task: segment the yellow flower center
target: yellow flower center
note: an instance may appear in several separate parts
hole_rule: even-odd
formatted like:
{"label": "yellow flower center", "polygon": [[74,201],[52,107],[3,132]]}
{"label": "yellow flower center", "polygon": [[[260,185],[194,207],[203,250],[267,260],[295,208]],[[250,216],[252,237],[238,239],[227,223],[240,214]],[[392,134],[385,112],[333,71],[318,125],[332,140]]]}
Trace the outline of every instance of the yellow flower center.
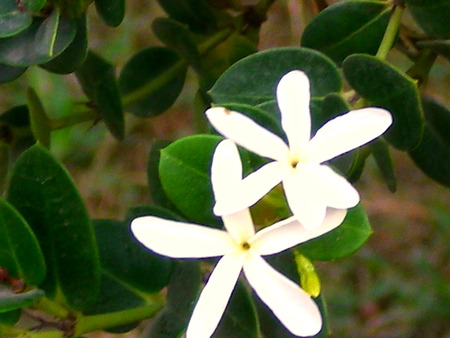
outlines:
{"label": "yellow flower center", "polygon": [[241,242],[241,246],[242,250],[246,251],[250,249],[250,244],[247,242],[243,242],[242,244]]}

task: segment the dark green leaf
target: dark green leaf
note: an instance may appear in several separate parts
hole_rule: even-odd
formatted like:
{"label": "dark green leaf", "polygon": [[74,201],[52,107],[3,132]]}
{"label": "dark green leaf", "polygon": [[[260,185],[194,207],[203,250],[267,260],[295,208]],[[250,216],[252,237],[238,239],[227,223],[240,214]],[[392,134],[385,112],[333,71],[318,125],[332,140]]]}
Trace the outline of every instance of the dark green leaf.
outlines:
{"label": "dark green leaf", "polygon": [[434,37],[441,39],[450,39],[450,26],[448,21],[450,16],[450,2],[447,0],[405,0],[406,4],[409,11],[418,24],[422,27],[424,31]]}
{"label": "dark green leaf", "polygon": [[[4,141],[0,141],[0,196],[2,196],[6,185],[9,170],[11,154],[10,147],[8,144],[4,143]],[[8,128],[10,127],[0,125],[0,139],[3,139],[2,135],[5,131],[5,133],[9,133]]]}
{"label": "dark green leaf", "polygon": [[[20,309],[16,309],[8,312],[1,312],[0,315],[0,324],[4,324],[10,326],[12,326],[16,324],[19,320],[21,315],[21,311]],[[0,328],[0,337],[1,335],[1,326]]]}
{"label": "dark green leaf", "polygon": [[346,217],[343,223],[335,229],[318,238],[313,239],[297,247],[298,251],[312,260],[332,260],[348,256],[360,248],[366,241],[372,232],[367,216],[362,206],[358,205],[357,207],[348,210]]}
{"label": "dark green leaf", "polygon": [[162,185],[166,194],[179,210],[192,221],[202,224],[218,224],[218,219],[212,212],[213,203],[214,199],[210,181],[210,169],[213,152],[216,147],[222,138],[217,136],[207,135],[193,135],[176,141],[166,148],[161,151],[159,171]]}
{"label": "dark green leaf", "polygon": [[120,140],[124,139],[125,129],[125,122],[121,99],[118,86],[115,75],[114,68],[111,64],[90,50],[82,67],[76,71],[76,75],[85,93],[93,102],[96,108],[101,114],[109,131],[111,132],[113,136]]}
{"label": "dark green leaf", "polygon": [[450,60],[450,40],[429,40],[427,41],[418,42],[417,44],[418,46],[428,48]]}
{"label": "dark green leaf", "polygon": [[97,11],[100,16],[105,22],[108,26],[115,27],[120,25],[124,18],[125,12],[125,0],[95,0],[95,6]]}
{"label": "dark green leaf", "polygon": [[83,64],[87,56],[88,51],[87,48],[88,40],[87,42],[86,20],[86,16],[84,15],[75,21],[76,25],[76,32],[75,36],[73,40],[70,44],[60,55],[48,62],[40,65],[43,68],[51,72],[58,74],[66,74],[74,72],[77,69]]}
{"label": "dark green leaf", "polygon": [[168,18],[156,18],[152,23],[152,28],[156,36],[166,45],[173,50],[181,55],[197,72],[201,73],[202,71],[201,58],[196,46],[191,37],[188,30],[181,24],[175,20]]}
{"label": "dark green leaf", "polygon": [[393,164],[392,160],[387,143],[381,138],[376,139],[378,140],[372,141],[369,145],[369,147],[379,168],[388,187],[391,192],[395,192],[397,186],[395,173]]}
{"label": "dark green leaf", "polygon": [[182,217],[170,210],[162,207],[150,205],[137,205],[139,206],[132,207],[127,210],[125,220],[129,224],[135,217],[146,216],[151,215],[166,219],[180,221],[185,221]]}
{"label": "dark green leaf", "polygon": [[166,307],[156,316],[149,334],[145,337],[152,338],[168,338],[179,337],[186,327],[197,299],[200,288],[201,280],[201,272],[198,262],[186,260],[187,261],[177,261],[168,287]]}
{"label": "dark green leaf", "polygon": [[8,193],[8,200],[22,215],[31,227],[38,239],[47,264],[48,272],[42,288],[51,295],[55,295],[57,288],[61,291],[69,305],[77,309],[87,308],[94,303],[98,294],[100,285],[100,265],[94,231],[85,206],[72,180],[63,166],[47,151],[41,145],[35,145],[18,157],[13,168]]}
{"label": "dark green leaf", "polygon": [[168,141],[155,141],[152,145],[148,156],[147,169],[147,174],[148,184],[151,196],[154,203],[159,206],[173,210],[177,210],[173,204],[167,196],[162,187],[159,174],[159,166],[161,149],[163,149],[171,143]]}
{"label": "dark green leaf", "polygon": [[393,116],[394,122],[385,135],[387,141],[400,150],[406,150],[414,148],[419,142],[422,136],[424,123],[422,108],[416,83],[410,78],[403,73],[387,63],[380,60],[372,56],[361,54],[356,54],[348,57],[343,63],[343,68],[344,74],[351,86],[361,95],[368,100],[371,105],[383,107],[390,111]]}
{"label": "dark green leaf", "polygon": [[[32,24],[25,30],[11,37],[0,39],[0,63],[11,66],[22,67],[44,63],[49,61],[63,52],[69,45],[75,37],[76,30],[74,22],[61,17],[57,21],[53,15],[52,17],[47,19],[35,18]],[[41,41],[40,37],[45,37],[45,40]]]}
{"label": "dark green leaf", "polygon": [[351,0],[336,3],[331,5],[317,15],[306,27],[302,36],[301,45],[323,52],[339,64],[348,56],[355,53],[360,53],[375,54],[383,37],[389,18],[389,9],[386,2],[382,1],[362,0]]}
{"label": "dark green leaf", "polygon": [[47,115],[43,106],[39,98],[33,88],[29,87],[27,91],[27,102],[29,112],[31,129],[34,137],[38,141],[45,147],[48,149],[50,148],[50,138],[52,129],[50,120]]}
{"label": "dark green leaf", "polygon": [[409,152],[409,154],[419,168],[426,174],[441,184],[450,187],[450,138],[449,134],[450,126],[450,111],[439,103],[428,98],[422,99],[426,121],[424,134],[419,146]]}
{"label": "dark green leaf", "polygon": [[22,4],[29,10],[32,12],[39,12],[45,5],[47,1],[48,0],[21,0]]}
{"label": "dark green leaf", "polygon": [[[311,92],[313,97],[319,97],[324,96],[332,92],[337,92],[341,90],[342,84],[341,77],[338,70],[330,59],[318,52],[305,48],[278,48],[265,51],[251,55],[239,61],[229,68],[218,80],[211,90],[210,93],[213,99],[216,104],[228,103],[240,103],[252,105],[257,105],[274,99],[276,85],[283,75],[292,70],[303,70],[309,77],[311,84]],[[264,68],[264,72],[260,71]]]}
{"label": "dark green leaf", "polygon": [[6,83],[14,80],[21,76],[27,69],[27,67],[16,67],[0,64],[0,83]]}
{"label": "dark green leaf", "polygon": [[178,97],[182,89],[185,79],[187,66],[179,57],[176,53],[167,48],[161,47],[150,47],[140,51],[131,58],[123,68],[119,78],[119,85],[121,93],[125,95],[124,100],[124,104],[127,110],[136,115],[143,117],[159,115],[168,109],[175,101]]}
{"label": "dark green leaf", "polygon": [[34,285],[38,285],[44,280],[46,273],[46,267],[43,254],[36,238],[34,234],[27,223],[19,213],[8,203],[0,198],[0,267],[5,267],[10,275],[15,278],[22,278],[27,284]]}
{"label": "dark green leaf", "polygon": [[3,0],[0,4],[0,38],[10,37],[15,35],[26,29],[32,22],[32,17],[30,13],[26,11],[22,10],[18,8],[18,4],[16,0]]}
{"label": "dark green leaf", "polygon": [[94,226],[98,243],[101,263],[104,270],[112,277],[130,287],[150,293],[156,292],[163,288],[168,283],[172,267],[171,261],[167,258],[154,253],[142,246],[133,236],[127,222],[123,222],[108,220],[96,220]]}
{"label": "dark green leaf", "polygon": [[205,0],[158,0],[159,4],[170,17],[180,22],[188,25],[192,31],[199,32],[204,32],[212,29],[216,27],[217,23],[214,10],[209,6]]}
{"label": "dark green leaf", "polygon": [[227,338],[231,337],[248,338],[255,338],[260,337],[259,330],[259,325],[255,307],[250,293],[246,286],[243,282],[238,282],[232,294],[229,302],[222,318],[218,325],[218,326],[212,337],[217,338]]}
{"label": "dark green leaf", "polygon": [[8,289],[0,286],[0,313],[4,313],[24,307],[28,306],[36,302],[45,295],[42,290],[36,289],[27,292],[21,293],[14,293]]}

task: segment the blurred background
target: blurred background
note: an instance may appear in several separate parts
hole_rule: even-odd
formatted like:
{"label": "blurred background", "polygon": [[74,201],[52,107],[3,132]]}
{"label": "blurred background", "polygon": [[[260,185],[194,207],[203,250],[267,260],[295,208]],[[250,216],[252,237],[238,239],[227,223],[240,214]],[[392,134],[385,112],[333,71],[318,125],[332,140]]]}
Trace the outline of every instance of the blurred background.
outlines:
{"label": "blurred background", "polygon": [[[332,262],[319,262],[316,266],[322,281],[322,290],[327,301],[330,318],[330,328],[334,337],[450,337],[450,195],[448,190],[425,176],[417,169],[406,154],[391,149],[398,181],[396,194],[391,193],[384,184],[372,159],[368,160],[366,169],[357,186],[362,196],[362,202],[368,212],[374,232],[365,246],[352,256]],[[171,140],[193,133],[191,109],[197,79],[190,73],[182,94],[171,109],[157,118],[141,119],[127,114],[127,131],[125,140],[121,143],[113,139],[102,124],[87,123],[55,132],[52,136],[52,151],[66,166],[74,178],[93,218],[122,218],[128,207],[151,202],[147,186],[146,169],[147,155],[153,140]],[[147,46],[160,44],[151,31],[150,24],[155,17],[165,15],[154,0],[128,0],[125,21],[117,28],[109,28],[100,21],[94,9],[90,7],[89,20],[89,46],[120,69],[134,52]],[[25,89],[30,85],[38,92],[51,118],[67,116],[73,105],[86,100],[73,75],[59,76],[48,73],[37,67],[32,67],[19,79],[0,87],[0,113],[18,104],[26,104]],[[313,1],[277,0],[270,10],[268,20],[261,28],[260,50],[278,46],[298,46],[305,23],[314,15]],[[439,57],[436,64],[432,69],[426,93],[449,107],[450,70],[448,61]],[[403,70],[408,69],[412,62],[394,50],[387,59]],[[138,337],[138,329],[122,337]],[[85,337],[108,337],[108,334],[92,334]]]}

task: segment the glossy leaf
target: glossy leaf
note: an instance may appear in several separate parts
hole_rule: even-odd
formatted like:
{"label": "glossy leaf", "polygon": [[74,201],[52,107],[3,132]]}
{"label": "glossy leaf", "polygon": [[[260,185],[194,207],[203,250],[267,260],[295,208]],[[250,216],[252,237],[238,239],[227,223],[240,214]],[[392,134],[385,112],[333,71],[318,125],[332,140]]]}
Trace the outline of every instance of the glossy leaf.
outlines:
{"label": "glossy leaf", "polygon": [[[239,61],[229,68],[218,80],[210,91],[213,100],[215,104],[230,103],[239,103],[255,105],[274,100],[275,88],[281,77],[290,71],[296,69],[303,70],[308,76],[310,80],[312,96],[317,97],[324,96],[332,92],[337,92],[341,90],[342,86],[341,78],[337,68],[334,66],[333,62],[324,55],[318,52],[305,48],[278,48],[265,51],[251,55]],[[261,69],[266,69],[262,73]]]}
{"label": "glossy leaf", "polygon": [[165,192],[172,202],[189,220],[203,224],[218,224],[219,219],[212,213],[212,209],[214,201],[210,180],[210,168],[214,149],[222,139],[221,137],[209,135],[193,135],[176,141],[161,151],[159,170],[160,177],[163,188]]}
{"label": "glossy leaf", "polygon": [[50,138],[52,129],[50,120],[47,115],[43,106],[37,94],[31,86],[27,90],[27,102],[30,119],[30,124],[33,135],[37,141],[39,141],[42,145],[48,149],[50,148]]}
{"label": "glossy leaf", "polygon": [[74,39],[66,49],[59,55],[48,62],[40,65],[43,68],[51,72],[58,74],[68,74],[73,72],[79,68],[84,62],[87,56],[88,51],[87,48],[88,43],[87,39],[86,20],[86,16],[84,15],[75,21],[76,25],[76,33]]}
{"label": "glossy leaf", "polygon": [[6,83],[14,80],[20,77],[27,69],[26,67],[16,67],[0,64],[0,83]]}
{"label": "glossy leaf", "polygon": [[415,20],[425,32],[434,37],[441,39],[450,39],[450,26],[448,20],[450,16],[450,2],[447,0],[405,0],[407,8]]}
{"label": "glossy leaf", "polygon": [[428,48],[450,60],[450,40],[430,40],[426,41],[421,41],[417,43],[417,45],[423,47]]}
{"label": "glossy leaf", "polygon": [[95,220],[94,227],[98,243],[101,263],[102,267],[109,276],[124,284],[138,290],[150,293],[157,292],[168,284],[172,266],[172,262],[167,258],[151,252],[140,244],[131,233],[128,222],[124,222],[109,220]]}
{"label": "glossy leaf", "polygon": [[13,168],[7,196],[10,203],[19,211],[29,224],[38,239],[44,255],[48,270],[47,276],[41,287],[52,297],[59,288],[69,305],[76,309],[86,309],[94,303],[98,294],[100,285],[100,265],[94,231],[85,206],[72,180],[63,166],[47,151],[41,145],[35,145],[27,150],[18,157]]}
{"label": "glossy leaf", "polygon": [[112,27],[116,27],[120,25],[124,19],[125,13],[125,0],[95,0],[95,6],[98,13],[103,20],[108,25]]}
{"label": "glossy leaf", "polygon": [[2,3],[0,5],[0,38],[3,38],[16,35],[27,28],[32,22],[32,17],[30,13],[19,9],[18,4],[16,0],[2,0]]}
{"label": "glossy leaf", "polygon": [[167,290],[167,303],[165,307],[155,318],[151,327],[149,334],[144,337],[150,338],[168,338],[179,337],[186,328],[197,299],[200,290],[201,282],[201,272],[198,262],[188,260],[183,261],[177,261]]}
{"label": "glossy leaf", "polygon": [[28,306],[36,302],[44,296],[44,292],[39,289],[35,289],[27,292],[21,293],[15,293],[8,289],[0,286],[0,313],[4,313],[24,307]]}
{"label": "glossy leaf", "polygon": [[114,66],[90,50],[82,67],[76,71],[76,75],[84,91],[94,104],[96,109],[100,112],[103,119],[108,129],[114,137],[120,140],[124,139],[125,131],[125,120],[118,85],[116,80]]}
{"label": "glossy leaf", "polygon": [[186,72],[186,64],[180,59],[178,55],[169,49],[162,47],[150,47],[140,51],[131,58],[123,68],[119,78],[119,85],[122,95],[124,95],[124,104],[127,110],[136,115],[143,117],[159,115],[168,109],[175,101],[178,97],[182,89],[185,80]]}
{"label": "glossy leaf", "polygon": [[8,203],[4,200],[0,198],[0,267],[6,268],[10,276],[23,279],[28,285],[38,285],[44,280],[46,273],[46,267],[43,254],[36,237],[27,223],[19,213]]}
{"label": "glossy leaf", "polygon": [[[56,15],[45,19],[38,18],[34,19],[33,23],[25,30],[11,37],[0,39],[0,63],[11,66],[22,67],[44,63],[49,61],[59,55],[67,48],[74,38],[76,32],[75,23],[61,16],[57,21]],[[45,40],[41,40],[44,36]]]}
{"label": "glossy leaf", "polygon": [[441,184],[450,187],[450,136],[449,132],[450,128],[450,112],[448,108],[429,98],[423,98],[423,105],[426,119],[425,126],[425,132],[419,146],[409,152],[409,154],[419,168],[426,174]]}
{"label": "glossy leaf", "polygon": [[344,74],[351,86],[362,96],[369,101],[370,105],[382,107],[390,111],[393,116],[394,121],[392,125],[384,135],[387,141],[395,147],[401,150],[406,150],[414,148],[419,142],[422,136],[424,123],[422,109],[418,91],[416,84],[413,80],[389,64],[369,55],[360,54],[356,54],[348,57],[343,63],[343,68]]}
{"label": "glossy leaf", "polygon": [[251,294],[243,282],[238,282],[233,292],[223,316],[219,323],[217,328],[212,337],[217,338],[239,337],[242,338],[256,338],[260,337],[259,330],[259,324],[255,308]]}
{"label": "glossy leaf", "polygon": [[358,205],[357,207],[348,210],[345,220],[339,227],[322,236],[309,241],[296,247],[296,250],[307,257],[311,260],[332,260],[348,256],[360,248],[366,241],[372,232],[367,216],[362,206]]}
{"label": "glossy leaf", "polygon": [[203,32],[208,31],[216,27],[216,18],[213,10],[205,0],[158,0],[159,4],[170,17],[180,22],[188,25],[192,31],[199,32]]}
{"label": "glossy leaf", "polygon": [[386,2],[382,1],[362,0],[350,0],[336,3],[329,6],[318,14],[313,19],[305,28],[301,41],[302,46],[314,49],[322,52],[334,60],[335,62],[340,63],[348,56],[355,53],[359,53],[376,54],[391,14]]}
{"label": "glossy leaf", "polygon": [[202,73],[202,64],[200,55],[194,42],[186,27],[175,20],[168,18],[156,18],[152,23],[152,28],[156,36],[167,46],[181,55],[197,72]]}

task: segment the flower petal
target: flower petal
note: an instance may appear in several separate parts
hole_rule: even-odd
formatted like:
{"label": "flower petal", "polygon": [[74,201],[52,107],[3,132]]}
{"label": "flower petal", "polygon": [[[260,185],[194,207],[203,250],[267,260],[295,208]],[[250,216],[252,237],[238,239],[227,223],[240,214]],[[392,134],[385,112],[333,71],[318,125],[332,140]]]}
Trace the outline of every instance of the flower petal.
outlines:
{"label": "flower petal", "polygon": [[241,270],[243,261],[246,255],[242,254],[233,254],[224,256],[217,264],[206,285],[202,291],[194,310],[189,323],[186,334],[186,338],[207,338],[211,337],[217,326],[222,316],[227,305],[232,292],[235,286]]}
{"label": "flower petal", "polygon": [[323,195],[321,189],[321,183],[315,171],[318,165],[298,164],[295,171],[294,171],[283,180],[283,186],[288,204],[292,213],[303,226],[308,229],[313,229],[318,227],[324,220],[326,212],[326,196]]}
{"label": "flower petal", "polygon": [[222,218],[225,227],[236,243],[243,243],[248,241],[255,233],[253,221],[250,212],[248,208],[246,208],[233,214],[223,215]]}
{"label": "flower petal", "polygon": [[210,228],[192,224],[168,220],[152,216],[145,216],[134,219],[131,224],[131,229],[135,237],[146,247],[162,255],[175,258],[195,258],[220,256],[232,252],[236,251],[236,244],[230,235],[225,231]]}
{"label": "flower petal", "polygon": [[392,123],[392,116],[386,109],[370,107],[352,111],[346,114],[337,117],[329,121],[317,131],[315,135],[311,140],[308,147],[308,153],[307,158],[308,162],[321,163],[361,146],[376,138],[385,132]]}
{"label": "flower petal", "polygon": [[320,236],[338,227],[344,221],[347,210],[343,209],[338,209],[328,208],[326,212],[325,219],[319,227],[312,229],[307,229],[300,224],[294,216],[277,223],[258,232],[249,242],[251,249],[261,255],[268,255],[275,254],[309,240]]}
{"label": "flower petal", "polygon": [[304,72],[296,70],[290,72],[283,77],[278,84],[277,89],[277,100],[281,115],[281,123],[289,141],[289,147],[294,154],[299,151],[303,146],[309,142],[311,134],[310,98],[310,85],[309,80]]}
{"label": "flower petal", "polygon": [[244,272],[247,279],[254,290],[259,297],[271,310],[288,330],[295,335],[302,336],[311,336],[317,334],[320,330],[322,326],[322,321],[321,314],[317,306],[307,293],[296,284],[275,270],[259,256],[254,255],[249,257],[244,264]]}
{"label": "flower petal", "polygon": [[253,205],[280,182],[287,174],[292,169],[278,162],[270,162],[251,174],[244,178],[238,188],[234,193],[233,199],[221,200],[216,203],[213,210],[215,214],[219,216],[233,213]]}
{"label": "flower petal", "polygon": [[261,156],[277,160],[286,160],[288,152],[288,147],[282,139],[256,123],[245,115],[220,107],[215,107],[207,110],[206,114],[210,122],[215,129],[224,136],[232,140],[241,146]]}
{"label": "flower petal", "polygon": [[343,177],[334,171],[329,167],[325,165],[319,165],[315,173],[317,177],[318,182],[321,187],[318,187],[324,197],[326,205],[334,208],[345,209],[353,207],[359,203],[360,197],[358,191]]}
{"label": "flower petal", "polygon": [[218,200],[226,202],[227,201],[234,201],[234,196],[242,179],[242,164],[237,147],[233,141],[225,140],[219,143],[215,150],[213,157],[211,169],[211,181],[216,201]]}

